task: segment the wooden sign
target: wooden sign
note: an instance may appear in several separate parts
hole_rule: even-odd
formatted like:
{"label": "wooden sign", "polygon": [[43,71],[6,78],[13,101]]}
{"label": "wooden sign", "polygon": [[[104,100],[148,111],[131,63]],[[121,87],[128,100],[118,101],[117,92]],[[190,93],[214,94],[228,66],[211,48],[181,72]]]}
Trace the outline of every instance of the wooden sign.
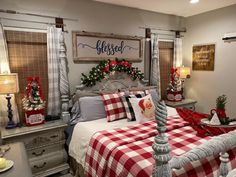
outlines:
{"label": "wooden sign", "polygon": [[215,52],[215,44],[207,44],[205,45],[195,45],[193,46],[192,57],[192,69],[195,70],[201,70],[210,71],[214,71]]}
{"label": "wooden sign", "polygon": [[143,55],[143,42],[142,37],[136,37],[121,35],[117,35],[100,33],[78,32],[74,32],[76,31],[72,32],[73,40],[73,59],[75,63],[81,61],[100,61],[105,59],[109,59],[118,58],[125,59],[132,62],[137,61],[142,61]]}

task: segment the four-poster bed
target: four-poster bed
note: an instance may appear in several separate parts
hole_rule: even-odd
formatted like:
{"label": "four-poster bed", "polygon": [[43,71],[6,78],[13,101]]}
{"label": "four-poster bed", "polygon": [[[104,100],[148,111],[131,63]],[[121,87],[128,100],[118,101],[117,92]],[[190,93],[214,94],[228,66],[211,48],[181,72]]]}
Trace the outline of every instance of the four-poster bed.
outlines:
{"label": "four-poster bed", "polygon": [[185,165],[191,162],[206,158],[211,156],[220,154],[220,160],[221,162],[219,170],[219,176],[226,177],[229,171],[227,164],[230,160],[229,159],[229,155],[226,151],[236,147],[236,142],[235,138],[236,134],[236,131],[229,132],[229,133],[218,136],[216,136],[191,150],[180,156],[173,156],[171,159],[170,153],[171,149],[168,142],[168,137],[165,135],[166,127],[167,110],[164,102],[163,101],[157,104],[156,111],[156,117],[158,134],[155,138],[153,145],[152,145],[154,152],[155,165],[152,173],[154,177],[162,176],[167,177],[171,177],[172,175],[170,169],[180,169]]}
{"label": "four-poster bed", "polygon": [[[228,172],[231,168],[235,168],[236,144],[235,135],[235,131],[215,137],[208,137],[203,138],[197,135],[196,131],[191,127],[190,123],[180,118],[176,111],[171,109],[162,102],[156,103],[156,122],[152,121],[140,124],[136,122],[128,122],[124,119],[108,123],[105,118],[86,122],[80,122],[76,124],[69,147],[69,154],[71,157],[76,176],[133,176],[161,176],[165,177],[176,176],[187,176],[194,171],[195,176],[226,176]],[[125,90],[129,90],[134,87],[145,87],[140,81],[133,81],[124,73],[118,72],[99,82],[92,87],[86,87],[82,85],[77,87],[77,92],[90,91],[95,93],[120,91]],[[212,163],[213,163],[209,170],[203,168]],[[221,163],[219,167],[219,157],[216,156],[220,153]],[[179,143],[184,141],[182,147],[179,147]],[[230,150],[228,155],[226,151]],[[191,170],[189,166],[191,162]]]}

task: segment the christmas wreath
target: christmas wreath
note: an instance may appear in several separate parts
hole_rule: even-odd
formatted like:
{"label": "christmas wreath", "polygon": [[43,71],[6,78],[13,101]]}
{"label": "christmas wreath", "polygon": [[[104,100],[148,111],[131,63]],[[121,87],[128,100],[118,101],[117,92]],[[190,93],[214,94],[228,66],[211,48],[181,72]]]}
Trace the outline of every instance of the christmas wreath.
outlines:
{"label": "christmas wreath", "polygon": [[87,86],[88,87],[94,86],[98,80],[100,83],[102,80],[112,72],[116,71],[120,72],[124,72],[128,74],[132,79],[132,80],[136,80],[137,78],[141,80],[144,78],[144,74],[136,67],[132,67],[132,63],[129,62],[124,60],[125,59],[120,59],[116,58],[115,61],[108,60],[104,60],[100,62],[97,66],[92,68],[88,76],[83,73],[82,74],[81,82],[82,84]]}

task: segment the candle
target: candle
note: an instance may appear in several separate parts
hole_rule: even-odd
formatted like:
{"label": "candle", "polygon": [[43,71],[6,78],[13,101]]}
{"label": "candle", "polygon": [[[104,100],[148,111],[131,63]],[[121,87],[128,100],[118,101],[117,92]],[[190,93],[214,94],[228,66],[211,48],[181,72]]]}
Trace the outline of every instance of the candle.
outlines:
{"label": "candle", "polygon": [[6,166],[6,159],[4,158],[0,158],[0,169],[4,169]]}

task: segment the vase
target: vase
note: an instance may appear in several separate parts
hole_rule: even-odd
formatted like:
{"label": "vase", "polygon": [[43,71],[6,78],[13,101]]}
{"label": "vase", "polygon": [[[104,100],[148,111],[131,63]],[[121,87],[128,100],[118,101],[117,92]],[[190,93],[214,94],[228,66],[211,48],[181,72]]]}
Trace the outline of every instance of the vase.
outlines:
{"label": "vase", "polygon": [[214,113],[216,113],[222,125],[223,123],[224,125],[227,124],[228,120],[228,117],[227,117],[225,109],[219,108],[215,108],[217,109],[213,109],[211,110],[211,114],[213,117]]}

